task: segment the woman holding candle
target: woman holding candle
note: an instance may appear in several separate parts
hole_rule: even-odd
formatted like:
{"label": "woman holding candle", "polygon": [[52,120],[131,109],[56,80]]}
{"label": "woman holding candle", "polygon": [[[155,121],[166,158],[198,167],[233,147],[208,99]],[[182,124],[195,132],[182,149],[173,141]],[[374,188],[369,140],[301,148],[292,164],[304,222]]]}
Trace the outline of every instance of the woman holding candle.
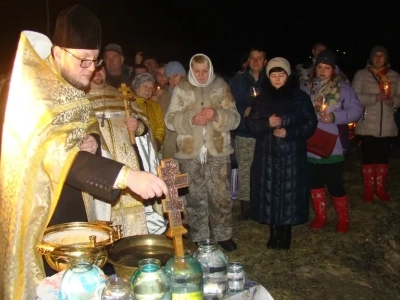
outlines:
{"label": "woman holding candle", "polygon": [[381,201],[389,201],[389,196],[386,191],[385,186],[388,170],[388,160],[390,148],[390,138],[397,136],[398,130],[394,118],[394,110],[400,106],[400,75],[395,71],[390,68],[387,49],[381,46],[374,46],[371,51],[369,60],[366,68],[360,70],[355,74],[352,85],[363,107],[363,116],[358,122],[356,128],[356,132],[361,138],[362,162],[362,170],[364,185],[364,193],[363,200],[366,202],[372,202],[374,198],[374,192]]}
{"label": "woman holding candle", "polygon": [[304,92],[300,90],[298,80],[292,76],[289,62],[285,58],[277,57],[268,62],[266,69],[266,74],[268,78],[260,90],[260,95],[256,97],[250,113],[245,119],[245,123],[250,133],[256,137],[254,157],[251,167],[250,184],[250,217],[258,222],[269,225],[270,233],[266,248],[273,249],[289,249],[291,244],[291,232],[292,226],[308,222],[309,215],[309,182],[307,172],[306,140],[313,134],[317,124],[317,120],[309,96]]}
{"label": "woman holding candle", "polygon": [[336,61],[336,56],[327,49],[317,55],[314,72],[314,76],[302,86],[303,90],[310,94],[313,105],[318,118],[318,126],[316,132],[322,133],[319,143],[322,148],[333,138],[332,149],[329,150],[330,154],[322,156],[317,154],[308,147],[308,156],[310,175],[311,194],[314,210],[316,215],[314,220],[311,224],[311,229],[320,229],[327,223],[326,214],[326,202],[325,185],[332,198],[334,207],[338,215],[338,220],[336,228],[336,232],[346,233],[349,229],[348,206],[348,198],[343,184],[342,173],[344,159],[345,143],[349,141],[341,140],[340,131],[340,125],[347,126],[348,123],[355,122],[360,118],[362,112],[360,103],[353,89],[334,72]]}

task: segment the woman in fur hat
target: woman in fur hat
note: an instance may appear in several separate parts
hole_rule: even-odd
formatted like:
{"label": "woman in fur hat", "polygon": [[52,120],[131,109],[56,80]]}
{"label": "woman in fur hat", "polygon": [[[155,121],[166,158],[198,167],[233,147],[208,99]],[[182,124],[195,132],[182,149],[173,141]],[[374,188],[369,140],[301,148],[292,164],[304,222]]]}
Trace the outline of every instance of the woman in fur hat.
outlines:
{"label": "woman in fur hat", "polygon": [[251,175],[250,217],[258,222],[269,225],[270,236],[266,246],[270,249],[289,249],[291,244],[291,233],[292,225],[302,224],[308,221],[309,215],[309,187],[307,173],[306,141],[313,133],[318,123],[309,96],[304,92],[300,90],[298,80],[292,75],[289,62],[285,58],[277,57],[268,62],[266,69],[268,79],[263,86],[261,95],[255,98],[254,103],[249,115],[244,120],[249,130],[256,138],[256,142],[253,162],[251,168]]}

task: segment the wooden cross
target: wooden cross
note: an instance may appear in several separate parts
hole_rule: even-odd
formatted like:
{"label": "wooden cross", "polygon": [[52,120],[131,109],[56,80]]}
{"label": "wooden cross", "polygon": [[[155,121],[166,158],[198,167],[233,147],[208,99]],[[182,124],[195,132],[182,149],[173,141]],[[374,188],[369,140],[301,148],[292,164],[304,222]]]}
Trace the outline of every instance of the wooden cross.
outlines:
{"label": "wooden cross", "polygon": [[184,207],[182,198],[179,198],[178,193],[178,188],[186,187],[189,185],[188,174],[180,174],[177,161],[176,162],[171,158],[161,160],[161,165],[157,167],[158,176],[165,181],[169,192],[165,199],[162,200],[162,204],[164,213],[168,213],[169,224],[169,228],[166,234],[168,237],[173,239],[174,245],[175,255],[180,256],[184,256],[184,250],[182,238],[183,234],[187,233],[187,230],[183,227],[182,222],[181,213]]}
{"label": "wooden cross", "polygon": [[[117,100],[122,100],[124,101],[125,109],[125,114],[126,118],[130,118],[131,113],[130,106],[131,108],[130,101],[135,98],[133,93],[129,86],[128,88],[125,83],[122,83],[120,88],[118,88],[118,89],[120,93],[121,91],[122,95],[121,97],[116,97]],[[134,131],[128,130],[130,141],[132,145],[136,144]]]}

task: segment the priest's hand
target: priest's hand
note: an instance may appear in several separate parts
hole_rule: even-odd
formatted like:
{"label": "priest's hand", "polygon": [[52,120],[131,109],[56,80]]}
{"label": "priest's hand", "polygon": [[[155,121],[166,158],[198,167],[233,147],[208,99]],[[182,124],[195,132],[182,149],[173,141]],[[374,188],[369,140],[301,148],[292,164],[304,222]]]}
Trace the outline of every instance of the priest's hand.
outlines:
{"label": "priest's hand", "polygon": [[144,199],[149,199],[155,197],[155,196],[160,197],[163,195],[167,195],[168,191],[167,187],[165,183],[162,179],[151,173],[143,171],[137,171],[131,170],[128,176],[128,180],[127,185],[133,192],[139,195]]}
{"label": "priest's hand", "polygon": [[80,151],[86,151],[91,153],[94,154],[96,153],[98,146],[96,139],[92,136],[85,133],[84,133],[82,142],[81,143],[79,147],[80,149]]}
{"label": "priest's hand", "polygon": [[133,117],[130,117],[125,120],[125,124],[127,127],[129,131],[136,131],[138,128],[138,121],[137,119]]}

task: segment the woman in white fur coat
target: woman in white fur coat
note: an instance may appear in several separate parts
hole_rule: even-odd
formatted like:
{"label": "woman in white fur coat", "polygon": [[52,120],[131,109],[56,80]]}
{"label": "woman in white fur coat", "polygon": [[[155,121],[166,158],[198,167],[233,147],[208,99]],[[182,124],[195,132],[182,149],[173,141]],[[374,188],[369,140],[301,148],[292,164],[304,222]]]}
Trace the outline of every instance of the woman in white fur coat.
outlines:
{"label": "woman in white fur coat", "polygon": [[188,78],[182,80],[174,90],[171,103],[165,117],[165,123],[167,128],[177,133],[177,151],[174,156],[179,162],[179,168],[182,173],[188,173],[189,179],[189,193],[186,197],[186,203],[192,240],[197,243],[210,238],[212,230],[214,239],[227,251],[233,251],[238,247],[232,239],[232,205],[230,191],[230,181],[231,175],[230,154],[234,153],[230,140],[230,131],[235,129],[239,125],[240,117],[228,85],[222,78],[215,76],[211,61],[205,54],[196,54],[191,58]]}

